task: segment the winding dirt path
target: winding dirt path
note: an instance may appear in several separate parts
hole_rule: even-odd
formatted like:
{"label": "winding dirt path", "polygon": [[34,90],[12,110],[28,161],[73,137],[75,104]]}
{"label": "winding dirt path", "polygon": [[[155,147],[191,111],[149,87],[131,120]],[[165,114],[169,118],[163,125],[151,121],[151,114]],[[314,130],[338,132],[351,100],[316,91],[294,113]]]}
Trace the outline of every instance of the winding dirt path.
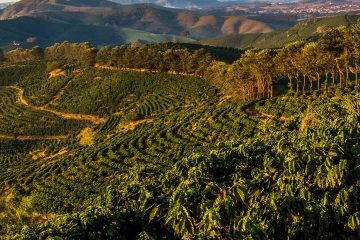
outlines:
{"label": "winding dirt path", "polygon": [[[14,89],[18,92],[17,94],[18,102],[30,108],[41,111],[46,111],[54,114],[62,118],[67,119],[78,120],[87,121],[91,122],[95,124],[100,124],[106,122],[106,119],[94,115],[78,114],[74,114],[62,112],[50,109],[49,109],[45,106],[41,106],[41,107],[30,105],[24,97],[24,90],[16,86],[10,86],[8,87]],[[53,98],[56,99],[57,97]],[[61,90],[60,93],[61,95]]]}

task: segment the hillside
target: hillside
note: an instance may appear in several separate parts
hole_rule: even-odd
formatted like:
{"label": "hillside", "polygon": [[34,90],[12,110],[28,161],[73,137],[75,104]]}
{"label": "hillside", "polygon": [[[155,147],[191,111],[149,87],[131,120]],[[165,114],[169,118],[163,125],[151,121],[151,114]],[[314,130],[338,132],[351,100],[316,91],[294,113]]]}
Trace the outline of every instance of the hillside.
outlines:
{"label": "hillside", "polygon": [[0,47],[7,50],[19,47],[30,48],[37,45],[46,47],[55,43],[64,41],[77,42],[88,42],[95,46],[114,45],[129,43],[137,41],[148,43],[155,42],[169,42],[173,41],[182,42],[192,42],[192,39],[180,36],[163,34],[156,34],[132,29],[122,28],[115,29],[107,27],[73,24],[69,24],[47,21],[41,19],[30,17],[21,17],[13,19],[0,21],[0,33],[2,37],[0,39]]}
{"label": "hillside", "polygon": [[1,36],[0,41],[0,47],[6,49],[15,47],[14,42],[22,47],[30,47],[35,45],[46,46],[51,45],[57,42],[69,41],[74,42],[82,42],[86,41],[96,45],[100,45],[117,44],[123,42],[123,38],[110,28],[106,27],[70,24],[54,23],[30,17],[21,17],[16,19],[0,21],[0,32]]}
{"label": "hillside", "polygon": [[[232,49],[207,47],[191,44],[172,44],[128,45],[95,49],[87,44],[62,43],[43,49],[19,49],[5,53],[6,59],[0,58],[0,238],[9,239],[239,239],[301,239],[310,240],[317,236],[324,239],[356,239],[360,230],[359,180],[360,176],[360,85],[356,74],[345,74],[349,67],[327,59],[336,52],[344,52],[344,30],[327,32],[317,43],[298,44],[276,51],[270,49],[242,51]],[[352,31],[354,35],[351,52],[359,52],[360,27],[359,23]],[[358,56],[350,54],[345,57],[352,69]],[[230,55],[231,51],[239,55],[232,61],[224,62],[220,58]],[[301,83],[301,89],[291,88]],[[334,69],[340,72],[328,75]]]}
{"label": "hillside", "polygon": [[[122,4],[126,4],[147,3],[151,3],[166,7],[179,8],[195,8],[210,7],[226,5],[229,4],[223,1],[211,0],[205,0],[207,1],[201,0],[112,0],[115,2]],[[243,3],[246,1],[232,1],[232,4],[237,3]]]}
{"label": "hillside", "polygon": [[0,19],[6,20],[22,16],[29,16],[51,22],[60,23],[90,25],[105,27],[132,29],[159,34],[182,35],[194,39],[210,38],[225,34],[236,33],[265,33],[270,32],[281,25],[268,24],[263,21],[236,16],[205,15],[192,11],[170,9],[148,4],[142,4],[121,6],[104,0],[100,1],[55,1],[23,0],[4,9],[0,13]]}
{"label": "hillside", "polygon": [[356,15],[341,15],[343,16],[328,17],[316,19],[303,20],[292,27],[288,29],[275,31],[270,33],[260,34],[236,34],[223,36],[211,39],[205,39],[200,41],[201,44],[216,46],[232,47],[239,48],[255,47],[266,48],[278,48],[283,46],[287,43],[299,40],[305,41],[318,38],[320,34],[333,27],[342,26],[351,26],[356,22],[359,17]]}
{"label": "hillside", "polygon": [[119,5],[110,1],[104,0],[72,0],[68,1],[64,0],[45,0],[47,1],[41,0],[22,0],[7,7],[1,11],[0,19],[4,19],[17,17],[22,16],[28,16],[35,12],[63,11],[89,11],[93,8],[114,8],[119,7]]}

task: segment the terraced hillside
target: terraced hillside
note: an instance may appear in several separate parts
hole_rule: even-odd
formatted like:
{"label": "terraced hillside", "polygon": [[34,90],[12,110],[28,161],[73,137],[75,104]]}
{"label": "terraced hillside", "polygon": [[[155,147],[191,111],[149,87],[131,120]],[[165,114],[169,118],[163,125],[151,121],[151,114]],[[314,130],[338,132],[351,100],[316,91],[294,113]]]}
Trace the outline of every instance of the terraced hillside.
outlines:
{"label": "terraced hillside", "polygon": [[[179,71],[162,72],[158,69],[124,68],[114,65],[110,60],[109,66],[75,64],[69,53],[67,61],[4,62],[0,68],[0,236],[10,239],[192,239],[275,239],[278,235],[298,239],[309,239],[313,236],[356,238],[359,234],[360,218],[358,213],[359,175],[359,118],[360,111],[358,85],[353,81],[344,87],[336,82],[323,89],[306,88],[306,81],[302,92],[286,94],[269,98],[251,98],[240,101],[214,87],[206,78]],[[177,53],[179,44],[151,46],[147,54],[159,53],[161,48],[169,47],[166,55],[169,64],[178,65]],[[234,68],[219,72],[216,67],[217,74],[234,72]],[[235,55],[241,52],[227,49]],[[211,64],[227,65],[215,61]],[[208,55],[203,54],[201,59],[207,59]],[[109,51],[121,51],[120,47]],[[217,52],[220,48],[208,48]],[[273,85],[276,89],[282,82]]]}
{"label": "terraced hillside", "polygon": [[[30,139],[46,139],[57,138],[61,139],[66,137],[70,133],[84,126],[84,124],[77,121],[65,119],[48,111],[40,110],[25,104],[20,101],[19,93],[16,89],[8,87],[0,89],[0,101],[1,105],[0,124],[0,138]],[[37,127],[41,125],[41,128]]]}
{"label": "terraced hillside", "polygon": [[[222,145],[224,141],[234,141],[253,134],[259,119],[246,114],[242,109],[242,105],[223,99],[218,99],[215,89],[202,80],[192,77],[153,73],[142,73],[95,69],[82,72],[70,66],[63,70],[63,75],[50,78],[46,71],[46,63],[41,62],[0,67],[1,84],[0,97],[2,107],[0,116],[1,158],[2,173],[1,180],[2,197],[29,198],[38,200],[33,210],[42,214],[29,221],[39,222],[45,217],[42,213],[63,213],[81,209],[83,202],[94,198],[103,193],[107,186],[119,175],[133,168],[149,166],[165,170],[172,166],[177,160],[194,152],[205,153],[210,148],[216,148]],[[6,215],[1,215],[1,225],[18,220]],[[92,121],[86,118],[67,117],[70,116],[94,116],[105,121]]]}

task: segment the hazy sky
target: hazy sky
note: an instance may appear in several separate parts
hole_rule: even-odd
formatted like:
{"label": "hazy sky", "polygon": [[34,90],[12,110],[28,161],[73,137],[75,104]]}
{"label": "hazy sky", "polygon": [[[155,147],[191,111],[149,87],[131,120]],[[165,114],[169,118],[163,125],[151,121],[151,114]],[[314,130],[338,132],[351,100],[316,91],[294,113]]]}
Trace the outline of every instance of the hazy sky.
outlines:
{"label": "hazy sky", "polygon": [[0,3],[13,2],[18,1],[20,0],[0,0]]}

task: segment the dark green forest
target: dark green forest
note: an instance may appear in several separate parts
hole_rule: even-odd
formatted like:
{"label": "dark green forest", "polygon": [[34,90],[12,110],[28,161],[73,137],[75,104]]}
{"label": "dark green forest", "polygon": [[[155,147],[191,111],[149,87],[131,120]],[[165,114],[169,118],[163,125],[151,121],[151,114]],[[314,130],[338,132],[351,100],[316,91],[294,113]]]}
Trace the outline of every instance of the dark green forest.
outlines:
{"label": "dark green forest", "polygon": [[97,49],[89,44],[64,42],[46,48],[20,49],[0,53],[0,239],[227,239],[360,239],[360,89],[358,77],[360,69],[360,22],[350,28],[342,27],[327,30],[316,41],[294,42],[278,49],[239,49],[212,47],[190,44],[167,43],[143,45],[138,43]]}

